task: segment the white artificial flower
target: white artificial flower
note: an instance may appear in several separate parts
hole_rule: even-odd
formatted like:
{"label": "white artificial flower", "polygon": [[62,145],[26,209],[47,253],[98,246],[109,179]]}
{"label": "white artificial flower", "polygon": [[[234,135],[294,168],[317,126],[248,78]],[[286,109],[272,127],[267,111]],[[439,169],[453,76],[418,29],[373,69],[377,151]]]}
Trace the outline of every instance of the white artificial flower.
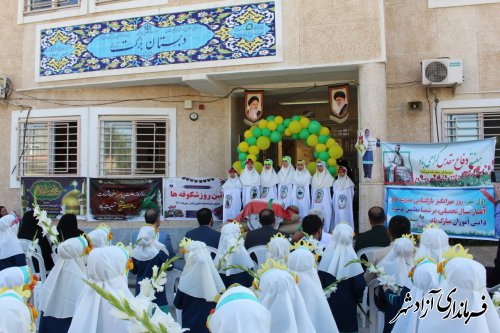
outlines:
{"label": "white artificial flower", "polygon": [[140,291],[138,296],[136,297],[148,298],[146,299],[154,300],[155,298],[154,293],[155,295],[155,291],[153,287],[149,278],[145,278],[139,282],[140,287]]}
{"label": "white artificial flower", "polygon": [[158,273],[158,269],[159,269],[157,265],[154,265],[152,269],[153,270],[152,275],[153,279],[154,278],[156,277]]}
{"label": "white artificial flower", "polygon": [[34,215],[35,217],[40,215],[40,210],[38,205],[37,204],[34,208]]}
{"label": "white artificial flower", "polygon": [[188,329],[182,329],[180,325],[174,320],[170,313],[167,314],[162,311],[157,307],[155,308],[154,314],[150,319],[153,325],[157,327],[159,327],[160,323],[165,326],[168,332],[171,333],[180,333],[190,330]]}
{"label": "white artificial flower", "polygon": [[129,320],[130,318],[126,313],[121,311],[114,307],[112,307],[110,311],[110,314],[114,317],[118,319],[125,320]]}
{"label": "white artificial flower", "polygon": [[328,298],[329,298],[332,293],[335,292],[336,292],[337,288],[337,286],[335,286],[333,287],[328,289],[324,292],[327,299]]}
{"label": "white artificial flower", "polygon": [[150,306],[151,308],[151,303],[149,299],[140,297],[133,297],[135,298],[131,298],[127,299],[133,311],[140,316],[142,316],[143,312],[145,312],[149,314]]}
{"label": "white artificial flower", "polygon": [[377,280],[378,280],[380,285],[386,286],[390,287],[395,285],[395,277],[391,275],[384,275],[386,274],[378,276]]}
{"label": "white artificial flower", "polygon": [[492,300],[495,306],[500,307],[500,291],[496,291],[493,295]]}
{"label": "white artificial flower", "polygon": [[47,216],[47,212],[45,210],[41,210],[43,211],[40,211],[40,213],[38,217],[39,221],[44,222],[46,221],[48,217]]}

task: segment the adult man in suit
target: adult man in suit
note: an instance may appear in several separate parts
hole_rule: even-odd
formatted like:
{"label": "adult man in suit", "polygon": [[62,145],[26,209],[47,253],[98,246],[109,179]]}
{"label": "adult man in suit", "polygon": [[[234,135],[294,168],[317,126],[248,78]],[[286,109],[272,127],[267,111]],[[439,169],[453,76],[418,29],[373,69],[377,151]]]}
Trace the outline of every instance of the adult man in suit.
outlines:
{"label": "adult man in suit", "polygon": [[[259,220],[262,226],[261,228],[255,230],[249,231],[246,237],[245,242],[245,246],[247,249],[255,246],[262,245],[267,245],[267,244],[273,236],[279,232],[278,230],[273,228],[275,221],[275,215],[273,210],[267,208],[262,210],[259,214]],[[289,237],[289,235],[283,232],[280,232],[287,237]]]}
{"label": "adult man in suit", "polygon": [[372,247],[384,247],[389,246],[391,241],[385,227],[386,216],[383,208],[377,206],[373,206],[368,212],[369,223],[370,223],[372,229],[358,235],[353,249],[357,252],[363,248]]}
{"label": "adult man in suit", "polygon": [[200,226],[187,232],[185,237],[189,238],[193,240],[204,242],[206,245],[217,249],[221,235],[217,230],[212,229],[213,222],[213,218],[211,210],[207,208],[203,208],[197,211],[197,219]]}

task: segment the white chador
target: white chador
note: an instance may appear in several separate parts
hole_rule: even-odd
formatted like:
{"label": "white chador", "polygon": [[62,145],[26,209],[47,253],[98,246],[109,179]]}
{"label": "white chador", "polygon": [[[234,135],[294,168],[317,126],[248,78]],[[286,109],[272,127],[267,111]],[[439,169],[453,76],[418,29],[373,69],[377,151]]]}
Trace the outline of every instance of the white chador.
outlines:
{"label": "white chador", "polygon": [[310,193],[311,175],[305,167],[305,161],[301,160],[297,162],[297,170],[294,171],[293,186],[292,205],[298,207],[300,217],[302,218],[307,215],[310,209],[311,199]]}
{"label": "white chador", "polygon": [[291,164],[291,158],[288,156],[284,156],[282,166],[278,174],[279,183],[278,188],[278,199],[282,201],[286,207],[292,205],[292,201],[293,197],[292,193],[293,189],[293,181],[294,177],[295,169]]}
{"label": "white chador", "polygon": [[333,200],[334,218],[334,222],[335,226],[339,223],[348,223],[354,229],[353,206],[352,206],[354,195],[354,184],[350,178],[346,174],[345,168],[341,167],[339,171],[338,179],[334,182],[333,189]]}
{"label": "white chador", "polygon": [[242,185],[242,200],[243,208],[251,199],[258,199],[260,196],[260,177],[257,171],[255,170],[254,165],[252,160],[247,160],[245,167],[240,176],[240,180]]}
{"label": "white chador", "polygon": [[241,210],[242,202],[241,198],[242,186],[241,182],[239,178],[235,169],[231,168],[229,171],[229,176],[227,180],[222,187],[224,195],[223,206],[223,222],[234,219],[238,215]]}
{"label": "white chador", "polygon": [[261,193],[260,196],[261,199],[269,200],[271,199],[276,200],[278,199],[277,192],[277,185],[279,182],[278,176],[272,166],[272,161],[268,159],[264,161],[264,168],[261,173],[260,176]]}
{"label": "white chador", "polygon": [[317,168],[316,172],[312,178],[311,185],[312,191],[311,204],[311,208],[318,208],[322,210],[324,215],[324,223],[323,230],[326,232],[330,232],[330,229],[332,217],[332,198],[330,190],[333,184],[334,180],[330,173],[326,169],[323,162],[317,162]]}

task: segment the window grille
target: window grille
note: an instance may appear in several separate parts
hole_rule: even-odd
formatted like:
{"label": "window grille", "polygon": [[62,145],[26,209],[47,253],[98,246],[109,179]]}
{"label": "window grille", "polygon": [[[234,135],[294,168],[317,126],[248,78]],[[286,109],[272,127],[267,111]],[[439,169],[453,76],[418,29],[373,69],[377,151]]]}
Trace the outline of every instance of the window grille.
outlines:
{"label": "window grille", "polygon": [[443,118],[443,132],[445,141],[450,142],[454,142],[474,140],[496,137],[497,139],[497,144],[495,150],[495,160],[494,167],[496,171],[500,171],[500,112],[483,112],[485,113],[455,114],[446,114]]}
{"label": "window grille", "polygon": [[99,168],[101,176],[114,175],[166,175],[167,167],[167,135],[168,123],[164,120],[138,120],[126,121],[102,120],[100,123],[100,143]]}
{"label": "window grille", "polygon": [[28,13],[46,11],[51,11],[63,8],[74,7],[79,7],[82,0],[25,0],[24,13]]}
{"label": "window grille", "polygon": [[27,124],[23,122],[19,123],[18,140],[18,176],[45,175],[78,175],[79,155],[78,143],[79,141],[79,122],[75,120],[59,121],[31,122]]}

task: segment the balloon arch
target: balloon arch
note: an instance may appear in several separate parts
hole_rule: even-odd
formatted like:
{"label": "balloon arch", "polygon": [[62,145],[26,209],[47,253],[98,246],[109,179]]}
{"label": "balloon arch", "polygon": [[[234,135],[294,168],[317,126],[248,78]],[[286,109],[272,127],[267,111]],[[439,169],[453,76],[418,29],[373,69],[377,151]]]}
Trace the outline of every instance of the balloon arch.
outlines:
{"label": "balloon arch", "polygon": [[[326,127],[322,126],[318,121],[310,119],[306,117],[297,115],[286,119],[280,116],[269,116],[265,119],[260,120],[257,124],[244,132],[245,141],[240,142],[237,148],[238,154],[238,161],[233,163],[233,166],[240,174],[243,169],[246,159],[252,159],[255,163],[256,170],[260,173],[262,169],[262,164],[256,161],[260,152],[267,150],[270,146],[271,142],[276,143],[282,141],[283,137],[290,137],[301,140],[314,149],[314,156],[318,162],[320,160],[326,163],[328,171],[335,177],[337,173],[337,159],[341,158],[343,154],[343,149],[330,135],[330,130]],[[307,163],[307,169],[313,174],[316,169],[316,161]]]}

